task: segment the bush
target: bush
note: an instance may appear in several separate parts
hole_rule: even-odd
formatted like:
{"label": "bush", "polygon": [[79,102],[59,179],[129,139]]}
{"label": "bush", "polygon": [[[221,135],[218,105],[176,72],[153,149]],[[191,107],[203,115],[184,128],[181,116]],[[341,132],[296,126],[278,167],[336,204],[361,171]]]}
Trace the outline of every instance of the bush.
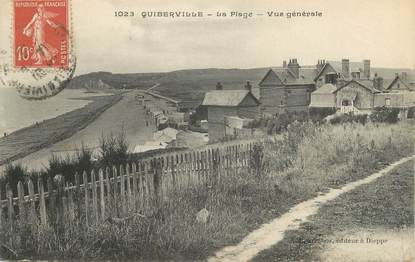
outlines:
{"label": "bush", "polygon": [[126,164],[129,156],[128,149],[128,143],[126,139],[126,135],[124,130],[123,130],[115,136],[112,132],[107,136],[102,135],[100,139],[100,146],[99,167],[105,167],[118,166],[122,164]]}
{"label": "bush", "polygon": [[349,113],[345,114],[339,115],[329,120],[331,121],[328,121],[332,124],[336,124],[355,123],[359,123],[364,125],[366,124],[368,119],[368,115],[366,114],[358,114]]}
{"label": "bush", "polygon": [[[13,192],[17,192],[17,185],[19,181],[25,182],[26,181],[28,176],[28,172],[26,168],[24,167],[19,163],[15,164],[10,163],[6,166],[4,174],[1,178],[1,181],[3,185],[9,184],[9,185],[13,191]],[[5,196],[5,192],[3,192],[3,197]]]}
{"label": "bush", "polygon": [[399,120],[398,115],[399,117],[399,109],[395,108],[379,107],[376,108],[375,107],[370,117],[370,119],[374,122],[378,122],[395,123]]}
{"label": "bush", "polygon": [[88,173],[93,169],[94,165],[92,157],[92,153],[90,149],[86,148],[82,143],[82,147],[76,151],[76,154],[71,156],[72,155],[67,154],[66,157],[61,157],[56,155],[52,155],[49,159],[49,166],[46,171],[42,175],[47,178],[48,177],[54,178],[53,177],[58,174],[62,175],[65,179],[66,182],[74,183],[74,176],[76,172],[81,176],[84,170]]}
{"label": "bush", "polygon": [[311,120],[315,122],[319,122],[325,119],[327,116],[332,115],[336,113],[336,108],[310,108],[309,111],[309,115]]}

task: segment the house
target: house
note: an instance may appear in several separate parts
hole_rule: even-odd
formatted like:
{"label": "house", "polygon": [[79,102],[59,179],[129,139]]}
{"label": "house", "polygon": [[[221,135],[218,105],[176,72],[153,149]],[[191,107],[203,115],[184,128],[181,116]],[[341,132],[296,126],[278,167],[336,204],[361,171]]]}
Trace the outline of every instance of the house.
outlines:
{"label": "house", "polygon": [[216,141],[226,136],[226,117],[232,116],[236,117],[254,119],[258,117],[259,113],[259,106],[260,102],[255,97],[250,90],[217,90],[206,93],[202,105],[207,107],[208,113],[208,132],[210,141]]}
{"label": "house", "polygon": [[351,80],[371,79],[371,73],[370,60],[366,59],[361,62],[350,62],[349,59],[343,59],[340,61],[332,61],[318,60],[316,67],[318,72],[314,79],[317,89],[327,83],[342,85]]}
{"label": "house", "polygon": [[248,136],[254,133],[254,129],[250,128],[250,126],[253,121],[253,119],[242,118],[234,116],[228,116],[226,117],[225,118],[225,136],[240,136],[238,137],[244,136]]}
{"label": "house", "polygon": [[336,107],[340,109],[344,113],[357,110],[362,111],[371,111],[374,107],[374,100],[375,94],[382,92],[373,86],[373,81],[369,80],[352,80],[337,89],[334,93],[336,96]]}
{"label": "house", "polygon": [[340,86],[336,86],[332,84],[324,84],[311,94],[311,99],[310,108],[335,108],[342,113],[355,112],[369,113],[376,107],[400,108],[402,118],[406,118],[409,108],[415,107],[415,91],[398,75],[391,81],[387,81],[375,74],[373,79],[353,79]]}
{"label": "house", "polygon": [[311,93],[311,97],[310,108],[336,108],[336,96],[334,92],[338,89],[337,88],[336,86],[330,83],[323,85],[313,92]]}
{"label": "house", "polygon": [[317,69],[312,67],[300,67],[298,63],[297,59],[290,59],[288,65],[284,60],[282,68],[270,68],[259,84],[259,100],[261,104],[261,114],[263,115],[274,116],[282,112],[303,111],[307,111],[310,101],[310,95],[313,90],[314,92],[315,84],[313,78],[317,73]]}

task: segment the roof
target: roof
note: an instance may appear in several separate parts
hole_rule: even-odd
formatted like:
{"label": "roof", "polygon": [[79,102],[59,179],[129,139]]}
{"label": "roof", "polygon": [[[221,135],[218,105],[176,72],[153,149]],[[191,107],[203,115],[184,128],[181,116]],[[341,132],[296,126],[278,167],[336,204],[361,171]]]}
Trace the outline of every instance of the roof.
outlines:
{"label": "roof", "polygon": [[355,79],[348,81],[346,84],[340,87],[336,90],[333,92],[335,93],[352,83],[356,83],[361,86],[368,90],[369,91],[373,93],[377,93],[382,92],[373,87],[373,81],[371,80],[356,80]]}
{"label": "roof", "polygon": [[[314,80],[316,80],[321,74],[325,69],[326,67],[330,65],[333,69],[335,72],[332,73],[340,73],[342,77],[342,78],[346,78],[342,75],[342,61],[326,61],[326,62],[320,71],[315,75]],[[363,72],[363,62],[349,62],[349,72]]]}
{"label": "roof", "polygon": [[405,89],[410,89],[409,84],[407,83],[398,76],[397,76],[392,80],[393,81],[388,84],[390,85],[387,85],[385,89],[388,90],[392,88],[395,84],[395,83],[399,81],[401,83],[407,88]]}
{"label": "roof", "polygon": [[209,106],[238,106],[247,96],[251,96],[255,101],[258,105],[259,103],[258,99],[252,94],[252,93],[247,90],[214,90],[216,91],[211,91],[205,94],[205,97],[203,101],[202,105]]}
{"label": "roof", "polygon": [[311,93],[314,94],[330,94],[334,93],[337,89],[337,87],[332,84],[328,83],[330,84],[325,84],[313,92]]}
{"label": "roof", "polygon": [[149,151],[151,150],[162,149],[167,147],[167,145],[165,142],[159,141],[148,141],[144,143],[146,144],[140,145],[138,145],[134,148],[133,153],[137,153]]}
{"label": "roof", "polygon": [[256,87],[252,88],[251,93],[252,91],[252,93],[255,97],[256,98],[259,100],[260,98],[260,88],[254,88]]}
{"label": "roof", "polygon": [[168,127],[164,129],[159,131],[155,132],[153,136],[156,141],[158,137],[167,136],[171,138],[176,139],[176,137],[179,131],[173,128]]}
{"label": "roof", "polygon": [[299,78],[296,78],[293,72],[289,68],[277,67],[271,68],[260,82],[259,85],[262,86],[277,85],[275,86],[282,85],[291,85],[310,84],[314,84],[314,78],[318,72],[314,67],[306,66],[299,68]]}

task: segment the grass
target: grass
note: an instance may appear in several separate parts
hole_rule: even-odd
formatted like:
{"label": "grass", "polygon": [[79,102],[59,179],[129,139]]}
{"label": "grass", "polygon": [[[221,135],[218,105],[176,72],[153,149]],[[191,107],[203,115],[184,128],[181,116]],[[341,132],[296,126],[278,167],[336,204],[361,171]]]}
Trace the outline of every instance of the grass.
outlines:
{"label": "grass", "polygon": [[387,229],[404,229],[409,227],[413,231],[414,223],[414,211],[413,207],[414,199],[413,191],[414,193],[413,161],[409,161],[393,170],[390,174],[386,175],[372,183],[361,187],[351,192],[347,193],[321,208],[319,212],[297,230],[287,232],[283,240],[271,249],[261,252],[253,261],[320,261],[321,252],[326,248],[325,239],[331,239],[339,233],[358,231],[362,229],[367,230],[372,230],[380,228]]}
{"label": "grass", "polygon": [[[294,123],[288,127],[279,140],[269,140],[264,143],[262,149],[255,149],[263,157],[255,158],[251,161],[262,168],[261,172],[242,170],[224,177],[219,184],[208,187],[202,186],[176,190],[162,206],[154,209],[144,218],[133,219],[121,224],[105,223],[87,228],[82,222],[59,230],[52,228],[21,231],[28,240],[25,245],[17,242],[11,247],[18,252],[21,258],[42,259],[122,259],[167,260],[200,260],[205,259],[221,247],[237,243],[252,230],[286,212],[292,206],[315,195],[328,187],[338,186],[365,176],[402,157],[413,153],[414,145],[410,135],[413,127],[406,123],[400,123],[396,125],[381,124],[377,125],[370,124],[325,125],[320,126],[308,123]],[[204,207],[211,213],[207,224],[196,223],[196,213]],[[10,236],[8,232],[2,232],[0,240],[7,241]]]}
{"label": "grass", "polygon": [[94,101],[83,107],[64,114],[52,119],[47,120],[40,123],[36,126],[32,126],[24,128],[12,133],[6,137],[0,138],[0,165],[2,165],[23,157],[40,149],[46,147],[71,136],[92,122],[102,113],[116,103],[122,98],[121,93],[109,96],[93,97],[87,99]]}

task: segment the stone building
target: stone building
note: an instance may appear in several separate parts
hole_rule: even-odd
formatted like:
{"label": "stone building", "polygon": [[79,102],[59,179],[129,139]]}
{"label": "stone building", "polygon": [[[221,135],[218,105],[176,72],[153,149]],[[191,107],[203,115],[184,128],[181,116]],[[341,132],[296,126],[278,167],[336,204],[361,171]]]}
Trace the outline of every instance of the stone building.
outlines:
{"label": "stone building", "polygon": [[284,61],[282,68],[273,68],[268,71],[259,84],[259,100],[261,104],[261,114],[265,116],[274,116],[277,114],[284,112],[303,111],[307,111],[310,101],[310,95],[315,86],[313,79],[317,72],[316,68],[310,67],[301,67],[298,63],[297,59],[290,59],[288,64]]}
{"label": "stone building", "polygon": [[316,89],[328,83],[341,86],[351,80],[366,80],[371,78],[371,61],[366,59],[361,62],[350,62],[349,59],[343,59],[340,61],[331,61],[319,60],[316,66],[318,72],[314,78]]}
{"label": "stone building", "polygon": [[216,90],[206,93],[202,105],[207,107],[208,115],[208,127],[209,141],[216,141],[226,136],[226,117],[238,117],[244,119],[254,119],[259,117],[259,102],[255,96],[248,90]]}
{"label": "stone building", "polygon": [[340,109],[341,112],[345,113],[356,110],[363,111],[369,111],[373,109],[374,105],[375,95],[381,92],[381,91],[373,87],[373,82],[369,80],[362,80],[358,81],[356,80],[352,80],[340,87],[333,92],[336,97],[336,108]]}
{"label": "stone building", "polygon": [[325,84],[311,94],[311,99],[310,108],[333,108],[342,113],[354,112],[369,113],[376,107],[381,107],[398,108],[401,112],[401,118],[405,118],[410,108],[415,106],[415,91],[402,77],[398,75],[391,81],[387,81],[375,74],[373,79],[353,79],[342,85]]}

